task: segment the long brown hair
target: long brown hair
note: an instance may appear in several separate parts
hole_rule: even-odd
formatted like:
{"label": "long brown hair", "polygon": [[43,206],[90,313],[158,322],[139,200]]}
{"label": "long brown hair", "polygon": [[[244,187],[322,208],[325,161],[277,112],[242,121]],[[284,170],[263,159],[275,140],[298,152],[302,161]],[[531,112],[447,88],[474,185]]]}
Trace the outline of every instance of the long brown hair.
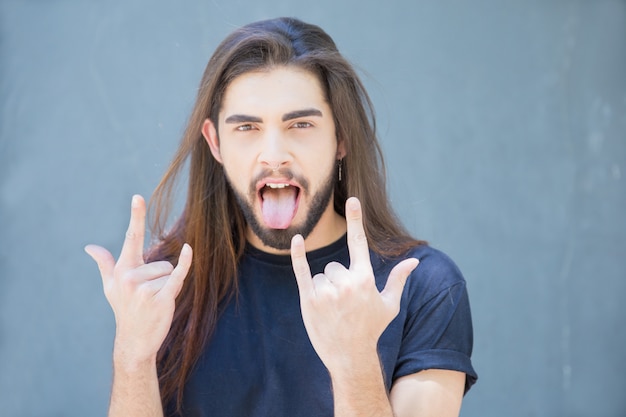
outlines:
{"label": "long brown hair", "polygon": [[[181,405],[184,385],[213,330],[219,315],[220,303],[237,292],[237,266],[245,247],[245,220],[227,183],[222,166],[213,157],[200,131],[204,120],[209,118],[216,124],[224,93],[232,80],[247,72],[277,66],[295,66],[309,71],[319,78],[334,116],[337,138],[345,143],[346,154],[342,162],[342,180],[337,182],[334,191],[334,209],[343,216],[346,197],[356,195],[362,202],[365,229],[371,250],[385,256],[397,257],[423,242],[411,238],[394,215],[386,196],[385,173],[381,150],[375,134],[375,118],[370,99],[352,67],[339,53],[333,40],[320,28],[292,18],[282,18],[253,23],[235,31],[220,44],[209,61],[202,78],[196,102],[180,145],[172,162],[155,192],[150,205],[153,216],[152,233],[159,241],[147,255],[148,260],[166,259],[175,262],[184,242],[188,242],[195,251],[192,266],[178,299],[171,329],[157,357],[162,401],[167,403],[175,399],[177,406]],[[165,229],[174,197],[177,180],[188,162],[190,168],[185,206],[180,217],[169,231]]]}

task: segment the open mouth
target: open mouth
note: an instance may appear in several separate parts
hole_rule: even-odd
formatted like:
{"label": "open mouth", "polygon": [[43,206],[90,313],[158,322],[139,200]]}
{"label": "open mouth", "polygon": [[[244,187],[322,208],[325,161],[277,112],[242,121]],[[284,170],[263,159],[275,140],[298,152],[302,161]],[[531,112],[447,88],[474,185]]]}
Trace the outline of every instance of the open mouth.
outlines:
{"label": "open mouth", "polygon": [[267,226],[274,229],[286,229],[290,226],[297,211],[300,194],[300,188],[296,185],[285,182],[267,182],[259,190],[259,200],[261,204],[263,219]]}

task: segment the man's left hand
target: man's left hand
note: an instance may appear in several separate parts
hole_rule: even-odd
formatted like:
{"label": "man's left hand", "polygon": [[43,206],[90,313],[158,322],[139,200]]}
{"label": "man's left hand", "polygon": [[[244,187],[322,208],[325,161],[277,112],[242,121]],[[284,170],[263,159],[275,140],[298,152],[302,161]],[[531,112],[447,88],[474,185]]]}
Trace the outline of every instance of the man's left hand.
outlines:
{"label": "man's left hand", "polygon": [[330,262],[323,272],[312,277],[306,254],[304,241],[301,235],[294,236],[291,245],[292,264],[299,289],[302,315],[307,332],[312,344],[325,366],[331,371],[337,367],[350,366],[352,362],[376,354],[378,340],[383,332],[399,312],[401,295],[408,277],[418,264],[418,260],[414,258],[405,259],[396,265],[390,273],[385,287],[382,292],[378,291],[369,255],[369,249],[363,225],[361,205],[358,199],[353,197],[346,201],[347,239],[351,266],[347,269],[338,262]]}

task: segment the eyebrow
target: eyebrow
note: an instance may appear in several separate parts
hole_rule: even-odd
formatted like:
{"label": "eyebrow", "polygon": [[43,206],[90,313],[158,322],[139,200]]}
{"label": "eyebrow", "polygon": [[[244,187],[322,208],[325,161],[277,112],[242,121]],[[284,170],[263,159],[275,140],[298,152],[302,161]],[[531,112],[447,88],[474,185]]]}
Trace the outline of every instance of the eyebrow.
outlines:
{"label": "eyebrow", "polygon": [[[321,111],[317,109],[313,108],[308,108],[310,109],[305,109],[293,111],[287,113],[282,116],[282,122],[287,121],[303,117],[308,117],[313,116],[322,117],[323,115]],[[225,123],[229,124],[244,123],[248,122],[255,123],[262,123],[263,121],[261,118],[254,116],[242,114],[235,114],[230,116],[225,119]]]}
{"label": "eyebrow", "polygon": [[249,122],[258,123],[262,123],[262,119],[258,117],[241,114],[237,114],[229,116],[225,119],[225,123],[231,124],[232,123],[242,123]]}
{"label": "eyebrow", "polygon": [[303,117],[315,116],[322,117],[323,115],[320,110],[313,108],[308,109],[298,110],[284,114],[281,121],[287,121]]}

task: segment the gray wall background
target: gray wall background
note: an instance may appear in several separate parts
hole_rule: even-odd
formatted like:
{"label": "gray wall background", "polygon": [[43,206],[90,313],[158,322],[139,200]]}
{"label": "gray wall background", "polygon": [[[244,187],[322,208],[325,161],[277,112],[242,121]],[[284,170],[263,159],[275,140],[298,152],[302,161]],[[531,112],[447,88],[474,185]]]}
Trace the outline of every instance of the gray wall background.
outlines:
{"label": "gray wall background", "polygon": [[0,0],[0,414],[4,416],[105,416],[111,379],[110,362],[114,325],[95,264],[81,251],[84,245],[95,241],[119,253],[133,192],[149,196],[177,145],[204,66],[217,43],[232,29],[249,21],[289,14],[321,25],[333,36],[342,50],[362,71],[378,111],[380,134],[386,151],[393,204],[412,232],[453,256],[468,280],[475,324],[475,366],[481,378],[465,399],[462,416],[626,416],[626,217],[626,1],[614,0],[475,1],[423,0],[396,2],[317,0],[82,1],[74,0],[35,1]]}

